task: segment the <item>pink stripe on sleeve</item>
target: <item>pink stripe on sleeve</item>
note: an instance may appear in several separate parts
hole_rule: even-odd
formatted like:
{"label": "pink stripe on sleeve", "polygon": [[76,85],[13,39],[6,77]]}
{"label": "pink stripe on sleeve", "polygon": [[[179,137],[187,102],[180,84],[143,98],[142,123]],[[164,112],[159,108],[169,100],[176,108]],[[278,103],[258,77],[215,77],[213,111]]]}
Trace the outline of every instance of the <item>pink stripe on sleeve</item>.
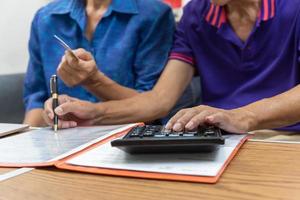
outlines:
{"label": "pink stripe on sleeve", "polygon": [[210,7],[209,11],[205,19],[206,19],[207,22],[209,22],[209,20],[212,14],[214,6],[215,5],[211,4]]}
{"label": "pink stripe on sleeve", "polygon": [[264,8],[264,15],[263,19],[266,20],[268,19],[269,13],[269,7],[268,0],[263,0]]}
{"label": "pink stripe on sleeve", "polygon": [[220,6],[216,6],[216,10],[215,10],[212,22],[212,26],[213,24],[215,26],[217,23],[217,18],[220,8]]}
{"label": "pink stripe on sleeve", "polygon": [[275,0],[271,0],[271,13],[270,17],[274,17],[275,15]]}
{"label": "pink stripe on sleeve", "polygon": [[193,65],[195,64],[194,59],[194,58],[178,53],[171,53],[171,56],[170,54],[169,59],[176,59],[181,60],[190,64]]}
{"label": "pink stripe on sleeve", "polygon": [[185,54],[177,53],[173,52],[175,53],[171,53],[171,56],[177,56],[182,57],[186,59],[191,60],[193,62],[194,62],[194,58],[189,56],[183,55]]}
{"label": "pink stripe on sleeve", "polygon": [[218,24],[218,28],[220,28],[222,24],[226,22],[226,15],[224,7],[223,9],[222,7],[220,19]]}

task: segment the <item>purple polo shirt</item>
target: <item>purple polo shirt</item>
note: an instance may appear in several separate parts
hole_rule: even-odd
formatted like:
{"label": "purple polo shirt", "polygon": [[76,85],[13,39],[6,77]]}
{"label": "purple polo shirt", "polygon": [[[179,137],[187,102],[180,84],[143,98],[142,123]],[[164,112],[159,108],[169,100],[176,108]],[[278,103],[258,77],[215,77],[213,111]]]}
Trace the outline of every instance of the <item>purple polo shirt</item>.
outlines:
{"label": "purple polo shirt", "polygon": [[[232,109],[243,106],[261,99],[271,97],[286,91],[296,86],[300,81],[299,62],[300,16],[300,2],[293,0],[262,0],[261,9],[252,33],[246,42],[241,41],[231,27],[227,20],[225,8],[211,4],[209,0],[193,0],[184,8],[184,14],[179,24],[175,35],[175,39],[172,50],[170,55],[170,59],[176,59],[190,64],[196,68],[201,77],[202,93],[203,104],[219,108],[228,109]],[[300,124],[282,129],[287,130],[300,131]]]}

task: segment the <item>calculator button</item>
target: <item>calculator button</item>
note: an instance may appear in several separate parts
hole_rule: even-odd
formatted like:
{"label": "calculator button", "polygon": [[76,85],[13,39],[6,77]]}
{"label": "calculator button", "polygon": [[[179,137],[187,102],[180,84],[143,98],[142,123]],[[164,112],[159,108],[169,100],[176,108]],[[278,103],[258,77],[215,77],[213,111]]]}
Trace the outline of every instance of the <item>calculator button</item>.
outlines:
{"label": "calculator button", "polygon": [[148,131],[155,132],[155,128],[152,128],[150,127],[148,128],[144,131]]}
{"label": "calculator button", "polygon": [[146,130],[155,130],[156,128],[156,126],[146,126]]}
{"label": "calculator button", "polygon": [[193,133],[185,133],[181,136],[186,137],[194,137],[196,135]]}
{"label": "calculator button", "polygon": [[215,132],[211,130],[212,131],[206,131],[205,134],[210,135],[214,135],[215,133]]}
{"label": "calculator button", "polygon": [[185,132],[188,134],[192,134],[197,135],[199,133],[196,131],[189,131]]}
{"label": "calculator button", "polygon": [[142,132],[144,131],[144,127],[136,127],[132,129],[131,133],[129,133],[129,137],[139,137]]}
{"label": "calculator button", "polygon": [[150,137],[154,136],[154,132],[149,130],[147,131],[142,135],[146,137]]}
{"label": "calculator button", "polygon": [[206,130],[204,133],[204,135],[205,137],[210,136],[214,136],[215,135],[215,131],[213,130]]}
{"label": "calculator button", "polygon": [[135,132],[134,131],[131,135],[130,133],[130,137],[138,137],[139,135],[139,133]]}
{"label": "calculator button", "polygon": [[134,130],[130,135],[130,137],[138,137],[139,135],[139,131],[138,130]]}
{"label": "calculator button", "polygon": [[165,134],[170,134],[171,132],[171,130],[165,129],[161,130],[161,132]]}
{"label": "calculator button", "polygon": [[159,134],[155,134],[154,137],[159,138],[165,137],[165,135]]}
{"label": "calculator button", "polygon": [[166,133],[162,132],[156,132],[154,135],[154,137],[165,137],[168,135]]}
{"label": "calculator button", "polygon": [[182,132],[173,132],[168,135],[170,137],[179,137],[180,136]]}

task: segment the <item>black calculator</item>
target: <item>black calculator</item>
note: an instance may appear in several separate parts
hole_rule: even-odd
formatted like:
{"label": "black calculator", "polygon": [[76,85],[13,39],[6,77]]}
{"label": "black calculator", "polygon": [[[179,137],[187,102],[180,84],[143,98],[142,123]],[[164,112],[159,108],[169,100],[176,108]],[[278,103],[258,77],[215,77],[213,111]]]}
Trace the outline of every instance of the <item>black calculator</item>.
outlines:
{"label": "black calculator", "polygon": [[132,128],[123,138],[114,140],[110,143],[113,147],[117,147],[127,152],[132,154],[139,153],[179,153],[202,152],[210,152],[214,150],[217,146],[224,144],[225,140],[222,136],[222,130],[216,127],[212,126],[200,127],[196,130],[192,131],[184,131],[176,132],[171,130],[167,130],[164,126],[154,125],[145,125]]}

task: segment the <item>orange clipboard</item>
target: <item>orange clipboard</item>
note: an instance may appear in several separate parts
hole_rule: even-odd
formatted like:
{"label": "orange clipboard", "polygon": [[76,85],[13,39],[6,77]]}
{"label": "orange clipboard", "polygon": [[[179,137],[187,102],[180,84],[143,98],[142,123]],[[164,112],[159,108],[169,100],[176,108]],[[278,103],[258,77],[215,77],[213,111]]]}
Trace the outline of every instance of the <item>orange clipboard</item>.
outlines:
{"label": "orange clipboard", "polygon": [[62,169],[89,173],[107,175],[118,176],[151,179],[161,180],[180,181],[200,183],[216,183],[220,178],[226,168],[242,146],[250,136],[243,138],[233,151],[229,157],[223,165],[221,169],[216,176],[203,176],[185,175],[175,174],[163,173],[149,172],[117,169],[113,169],[96,167],[90,167],[74,165],[68,164],[67,161],[75,157],[93,149],[110,141],[126,134],[129,130],[118,133],[99,142],[75,154],[65,158],[55,163],[55,167]]}

